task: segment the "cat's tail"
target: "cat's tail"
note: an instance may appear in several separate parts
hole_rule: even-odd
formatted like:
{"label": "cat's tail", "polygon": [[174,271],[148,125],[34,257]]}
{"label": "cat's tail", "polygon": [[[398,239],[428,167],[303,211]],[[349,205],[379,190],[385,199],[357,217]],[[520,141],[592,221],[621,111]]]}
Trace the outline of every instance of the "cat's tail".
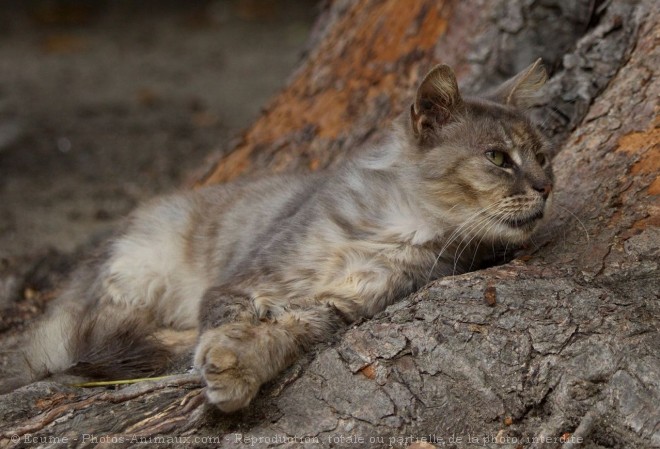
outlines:
{"label": "cat's tail", "polygon": [[158,328],[152,316],[145,310],[131,310],[120,304],[108,304],[103,306],[62,301],[29,333],[29,337],[21,349],[17,351],[13,376],[7,376],[0,384],[0,393],[10,391],[18,387],[59,373],[106,381],[148,377],[162,373],[181,359],[182,355],[191,352],[197,337],[197,330],[178,331],[167,328]]}
{"label": "cat's tail", "polygon": [[72,336],[69,350],[70,366],[64,372],[93,379],[114,380],[148,377],[161,374],[178,361],[178,356],[192,349],[197,337],[197,330],[177,331],[167,328],[159,328],[154,325],[155,319],[145,310],[129,313],[123,310],[117,311],[117,306],[101,307],[83,323]]}

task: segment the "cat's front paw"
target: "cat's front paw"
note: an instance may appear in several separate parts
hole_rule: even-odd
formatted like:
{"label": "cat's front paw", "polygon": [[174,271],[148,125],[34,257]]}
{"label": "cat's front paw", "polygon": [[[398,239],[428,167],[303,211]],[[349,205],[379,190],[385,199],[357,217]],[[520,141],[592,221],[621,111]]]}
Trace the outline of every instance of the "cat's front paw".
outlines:
{"label": "cat's front paw", "polygon": [[206,394],[209,401],[215,405],[221,410],[228,413],[246,407],[256,395],[260,386],[260,382],[253,369],[243,363],[239,353],[225,345],[226,341],[223,335],[211,336],[207,334],[215,332],[210,330],[201,340],[195,355],[195,365],[199,369],[207,384]]}

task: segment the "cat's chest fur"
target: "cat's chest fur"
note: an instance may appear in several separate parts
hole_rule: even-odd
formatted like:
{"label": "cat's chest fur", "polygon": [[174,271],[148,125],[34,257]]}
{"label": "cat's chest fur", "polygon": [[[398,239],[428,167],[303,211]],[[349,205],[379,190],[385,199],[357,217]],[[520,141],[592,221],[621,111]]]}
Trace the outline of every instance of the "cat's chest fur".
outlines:
{"label": "cat's chest fur", "polygon": [[280,269],[268,274],[252,293],[257,307],[266,310],[283,305],[294,305],[298,303],[330,301],[338,308],[351,316],[371,316],[396,299],[413,291],[431,277],[437,255],[435,245],[416,245],[409,242],[393,241],[389,242],[345,239],[328,244],[319,237],[313,237],[307,246],[317,249],[312,253],[302,252],[292,259],[293,263],[282,265]]}

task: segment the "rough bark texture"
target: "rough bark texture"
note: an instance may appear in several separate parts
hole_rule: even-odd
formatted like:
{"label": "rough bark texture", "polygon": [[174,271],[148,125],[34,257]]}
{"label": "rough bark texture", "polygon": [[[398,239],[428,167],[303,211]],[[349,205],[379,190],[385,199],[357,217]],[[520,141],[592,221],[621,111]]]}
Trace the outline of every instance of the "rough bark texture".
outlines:
{"label": "rough bark texture", "polygon": [[0,447],[32,447],[25,438],[69,438],[71,445],[83,447],[107,446],[138,447],[141,437],[182,438],[166,445],[184,447],[183,441],[213,448],[251,444],[261,447],[552,447],[623,448],[660,447],[660,315],[658,261],[660,254],[659,167],[660,7],[655,0],[596,2],[376,0],[353,2],[339,0],[329,3],[313,36],[307,60],[255,124],[245,132],[232,153],[211,170],[203,182],[210,183],[268,171],[329,166],[363,144],[377,141],[389,120],[404,108],[420,76],[435,62],[442,61],[455,67],[464,87],[475,89],[494,84],[541,55],[554,71],[544,101],[534,110],[558,145],[554,164],[557,177],[556,213],[535,244],[532,254],[490,269],[438,280],[369,321],[355,325],[335,341],[317,349],[264,389],[258,400],[244,413],[226,417],[204,403],[196,374],[109,391],[100,389],[80,390],[44,381],[2,397]]}

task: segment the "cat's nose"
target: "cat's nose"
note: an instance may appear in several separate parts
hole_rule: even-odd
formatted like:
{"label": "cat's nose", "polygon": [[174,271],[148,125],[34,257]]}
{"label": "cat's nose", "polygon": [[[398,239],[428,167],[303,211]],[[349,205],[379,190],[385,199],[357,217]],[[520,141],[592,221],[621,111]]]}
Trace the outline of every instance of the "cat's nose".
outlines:
{"label": "cat's nose", "polygon": [[547,182],[547,183],[535,185],[533,186],[534,190],[535,190],[541,194],[544,200],[546,200],[549,196],[552,190],[553,186],[552,182]]}

